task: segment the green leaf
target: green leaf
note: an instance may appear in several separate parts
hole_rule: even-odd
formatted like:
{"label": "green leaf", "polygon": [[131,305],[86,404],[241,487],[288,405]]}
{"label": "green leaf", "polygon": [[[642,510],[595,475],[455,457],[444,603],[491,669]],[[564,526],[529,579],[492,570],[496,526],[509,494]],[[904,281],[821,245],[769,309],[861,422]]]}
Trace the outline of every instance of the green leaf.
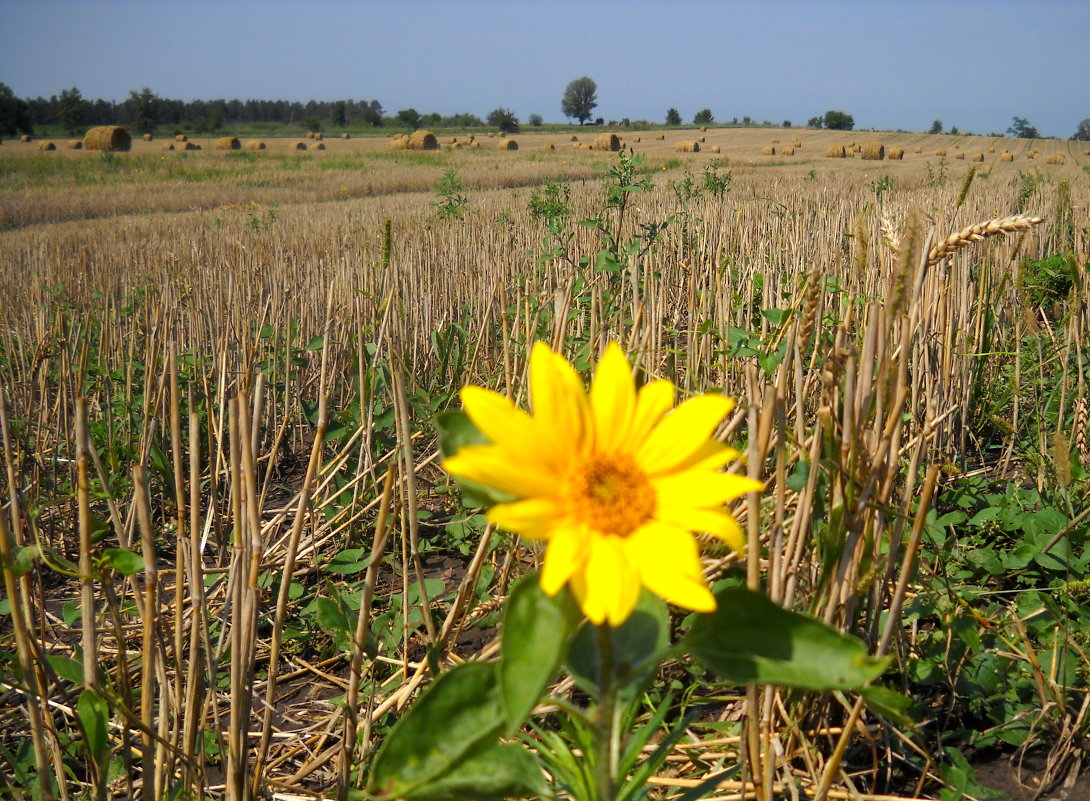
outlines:
{"label": "green leaf", "polygon": [[82,685],[84,680],[82,663],[74,659],[55,654],[45,654],[46,660],[50,666],[60,677],[77,685]]}
{"label": "green leaf", "polygon": [[[439,436],[439,449],[444,458],[452,456],[462,448],[468,445],[488,444],[489,441],[472,422],[466,413],[460,410],[448,410],[435,416],[435,423]],[[466,505],[472,507],[486,507],[515,500],[514,496],[504,493],[471,480],[454,477],[463,493],[463,499]]]}
{"label": "green leaf", "polygon": [[12,570],[15,576],[22,576],[28,573],[33,567],[35,561],[41,556],[40,546],[35,544],[26,546],[14,546],[12,565]]}
{"label": "green leaf", "polygon": [[913,705],[912,699],[892,689],[877,684],[860,689],[860,693],[866,701],[868,708],[874,711],[905,729],[913,729],[916,723],[910,715]]}
{"label": "green leaf", "polygon": [[505,798],[548,797],[549,790],[537,760],[528,750],[516,745],[497,745],[458,765],[452,772],[405,795],[406,801],[461,801],[468,798],[477,801],[498,801]]}
{"label": "green leaf", "polygon": [[103,556],[115,571],[121,575],[132,575],[144,569],[145,565],[143,556],[139,553],[129,550],[114,548],[105,548],[103,552]]}
{"label": "green leaf", "polygon": [[77,705],[77,713],[82,725],[86,738],[86,743],[90,757],[96,765],[100,766],[104,765],[109,748],[108,729],[109,712],[107,703],[98,693],[90,689],[84,689],[80,694]]}
{"label": "green leaf", "polygon": [[324,347],[325,341],[323,336],[319,335],[312,338],[304,348],[311,351],[320,350]]}
{"label": "green leaf", "polygon": [[889,658],[875,659],[869,656],[862,642],[831,627],[813,617],[783,609],[762,594],[734,586],[716,593],[717,609],[712,614],[698,615],[683,644],[700,662],[726,680],[740,684],[767,684],[813,690],[852,689],[861,688],[881,675],[890,662]]}
{"label": "green leaf", "polygon": [[364,548],[353,548],[344,550],[335,555],[325,567],[329,572],[350,575],[365,571],[370,561],[370,553]]}
{"label": "green leaf", "polygon": [[564,602],[565,594],[550,599],[541,589],[538,573],[532,573],[518,582],[512,591],[507,603],[502,627],[501,658],[497,669],[500,696],[507,718],[507,734],[513,733],[520,728],[555,676],[565,653],[565,646],[570,630],[569,617]]}
{"label": "green leaf", "polygon": [[602,249],[598,251],[595,260],[595,270],[599,272],[604,272],[615,273],[621,271],[625,265],[617,261],[614,255],[607,249]]}
{"label": "green leaf", "polygon": [[440,675],[428,689],[401,717],[387,736],[372,764],[368,791],[371,795],[389,797],[407,796],[414,790],[447,774],[459,765],[489,749],[504,729],[506,721],[496,688],[496,671],[493,664],[482,662],[468,662]]}
{"label": "green leaf", "polygon": [[315,598],[316,620],[323,631],[331,634],[349,632],[354,631],[354,623],[350,619],[343,605],[332,599],[322,596]]}

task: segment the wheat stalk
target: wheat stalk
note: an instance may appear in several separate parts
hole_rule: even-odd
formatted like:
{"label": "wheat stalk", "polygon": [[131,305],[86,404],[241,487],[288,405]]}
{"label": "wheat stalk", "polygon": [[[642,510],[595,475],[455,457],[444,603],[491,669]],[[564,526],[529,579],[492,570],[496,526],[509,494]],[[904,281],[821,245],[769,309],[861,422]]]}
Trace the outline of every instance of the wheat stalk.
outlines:
{"label": "wheat stalk", "polygon": [[968,226],[931,247],[928,258],[928,266],[933,266],[958,250],[972,243],[997,234],[1007,234],[1027,230],[1042,222],[1043,218],[1020,214],[997,218]]}

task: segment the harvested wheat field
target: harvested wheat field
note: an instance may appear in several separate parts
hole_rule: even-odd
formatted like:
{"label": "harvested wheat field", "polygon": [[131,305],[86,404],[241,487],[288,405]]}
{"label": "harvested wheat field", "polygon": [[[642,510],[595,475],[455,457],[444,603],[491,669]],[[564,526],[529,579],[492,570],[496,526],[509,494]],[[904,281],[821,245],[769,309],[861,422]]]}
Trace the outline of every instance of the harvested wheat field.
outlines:
{"label": "harvested wheat field", "polygon": [[[564,771],[548,754],[626,742],[623,758],[667,799],[701,785],[721,798],[935,799],[954,778],[938,768],[956,728],[983,750],[1023,742],[1043,788],[1076,774],[1086,715],[1090,485],[1090,158],[1072,142],[867,132],[863,151],[886,160],[857,158],[846,132],[789,129],[786,148],[768,145],[773,131],[713,127],[579,135],[599,149],[574,149],[570,130],[499,139],[477,148],[463,131],[323,140],[205,138],[132,140],[126,152],[0,147],[0,425],[3,459],[0,759],[51,795],[161,798],[448,797],[432,779],[455,766],[484,771],[514,797],[552,797],[544,781]],[[410,774],[420,753],[439,760],[433,774]],[[994,149],[981,164],[945,155]]]}

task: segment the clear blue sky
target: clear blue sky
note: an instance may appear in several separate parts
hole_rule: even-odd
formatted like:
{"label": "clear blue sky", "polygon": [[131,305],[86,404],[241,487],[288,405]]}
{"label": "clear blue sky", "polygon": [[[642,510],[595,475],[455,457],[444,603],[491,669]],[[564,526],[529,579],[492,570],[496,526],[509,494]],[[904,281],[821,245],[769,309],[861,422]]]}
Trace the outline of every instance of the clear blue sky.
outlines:
{"label": "clear blue sky", "polygon": [[1005,130],[1017,114],[1047,134],[1067,138],[1090,113],[1090,0],[898,0],[718,0],[383,0],[0,0],[0,77],[19,97],[48,97],[75,85],[86,98],[122,99],[145,85],[161,96],[182,99],[380,100],[388,114],[407,107],[447,114],[464,111],[483,116],[498,106],[510,107],[523,121],[532,112],[559,123],[561,94],[569,80],[587,74],[599,84],[597,117],[662,120],[668,107],[676,107],[686,121],[707,106],[719,121],[741,116],[800,124],[830,108],[849,112],[859,128],[926,130],[934,119],[979,133]]}

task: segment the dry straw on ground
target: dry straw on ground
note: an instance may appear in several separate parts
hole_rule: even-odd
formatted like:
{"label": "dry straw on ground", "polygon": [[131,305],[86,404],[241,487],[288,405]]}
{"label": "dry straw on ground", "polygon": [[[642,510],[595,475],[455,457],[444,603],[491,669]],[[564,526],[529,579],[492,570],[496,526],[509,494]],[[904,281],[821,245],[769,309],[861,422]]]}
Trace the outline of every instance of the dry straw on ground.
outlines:
{"label": "dry straw on ground", "polygon": [[831,145],[827,147],[826,154],[826,158],[846,158],[846,150],[844,145]]}
{"label": "dry straw on ground", "polygon": [[679,141],[675,148],[676,152],[690,152],[694,153],[700,151],[700,144],[693,140]]}
{"label": "dry straw on ground", "polygon": [[241,144],[239,138],[228,136],[219,138],[214,142],[214,150],[237,150],[241,148]]}
{"label": "dry straw on ground", "polygon": [[869,141],[863,144],[861,151],[861,158],[864,160],[883,160],[885,157],[885,147],[881,142],[875,141]]}
{"label": "dry straw on ground", "polygon": [[113,151],[129,151],[131,147],[131,137],[125,128],[118,126],[99,126],[89,130],[84,137],[84,148],[88,150]]}
{"label": "dry straw on ground", "polygon": [[413,132],[408,138],[407,145],[407,149],[412,150],[439,150],[439,145],[438,140],[432,132],[422,129]]}
{"label": "dry straw on ground", "polygon": [[620,150],[620,139],[615,133],[600,133],[596,135],[593,146],[593,149],[597,151],[605,151],[614,152]]}

